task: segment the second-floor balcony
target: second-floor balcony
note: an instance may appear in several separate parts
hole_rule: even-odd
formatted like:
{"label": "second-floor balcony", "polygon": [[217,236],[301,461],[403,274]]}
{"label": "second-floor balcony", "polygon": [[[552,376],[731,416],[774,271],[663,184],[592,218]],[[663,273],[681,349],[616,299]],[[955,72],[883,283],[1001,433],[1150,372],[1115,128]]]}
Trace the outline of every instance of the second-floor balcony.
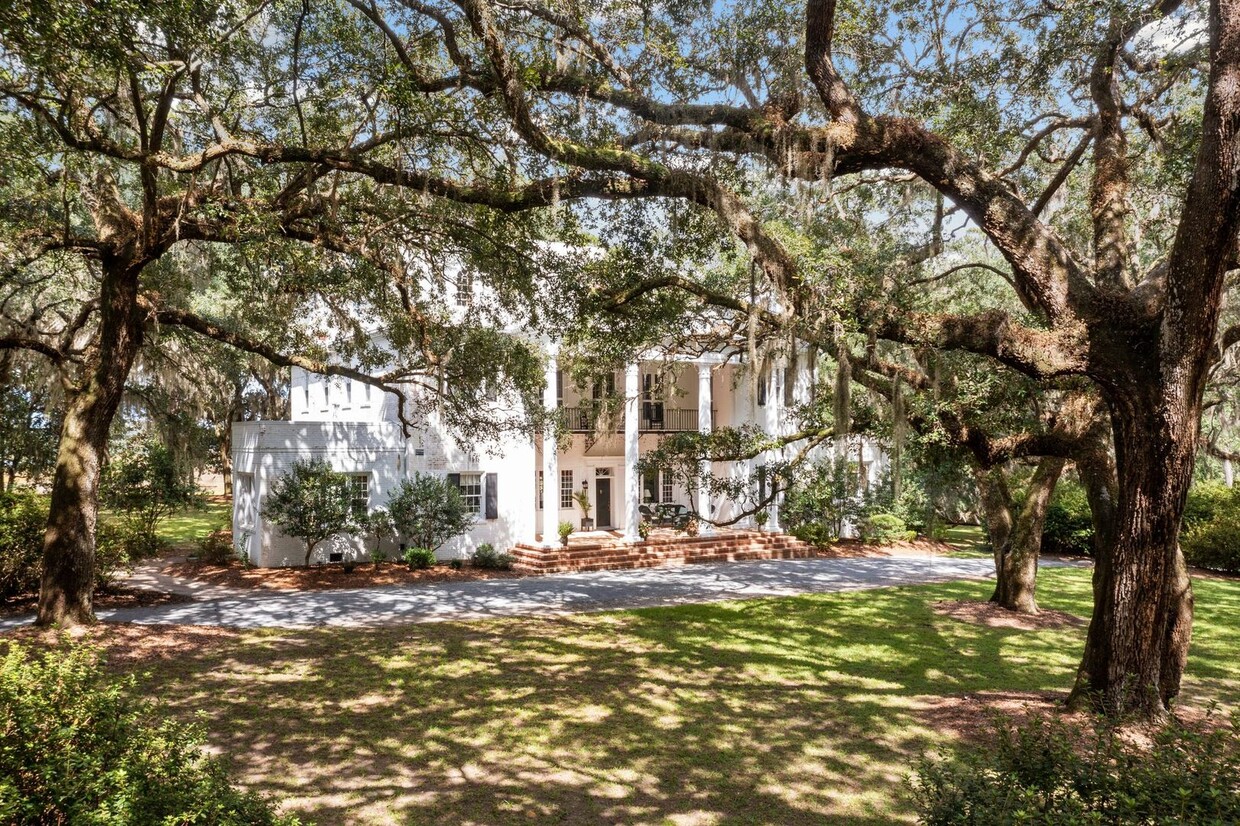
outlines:
{"label": "second-floor balcony", "polygon": [[[658,402],[642,402],[639,406],[639,433],[656,433],[695,432],[699,430],[699,411],[695,408],[674,408]],[[624,432],[624,416],[622,412],[604,411],[594,406],[560,407],[569,431],[575,433]],[[711,409],[712,429],[715,418],[715,410]],[[600,421],[605,412],[609,414],[606,421]]]}

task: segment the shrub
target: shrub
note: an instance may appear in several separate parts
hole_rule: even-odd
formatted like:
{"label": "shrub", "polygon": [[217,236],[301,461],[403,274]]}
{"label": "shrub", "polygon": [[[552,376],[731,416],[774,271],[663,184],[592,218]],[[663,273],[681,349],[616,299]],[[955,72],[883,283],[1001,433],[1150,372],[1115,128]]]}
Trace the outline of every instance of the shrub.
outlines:
{"label": "shrub", "polygon": [[561,540],[562,544],[567,544],[568,537],[574,531],[574,527],[571,522],[565,521],[561,521],[558,525],[558,533]]}
{"label": "shrub", "polygon": [[1173,722],[1153,735],[1153,743],[1141,745],[1100,720],[1091,733],[1057,720],[1039,720],[1020,726],[1000,721],[990,741],[966,748],[956,759],[923,760],[913,781],[913,793],[922,823],[932,826],[1008,824],[1215,824],[1240,823],[1240,717],[1236,715],[1222,728],[1192,728]]}
{"label": "shrub", "polygon": [[172,453],[162,444],[151,438],[128,443],[108,461],[101,480],[100,499],[108,507],[124,517],[129,524],[131,536],[128,542],[128,549],[134,559],[158,555],[162,543],[157,533],[160,522],[173,513],[193,505],[197,500],[196,487],[176,465]]}
{"label": "shrub", "polygon": [[351,529],[355,523],[352,507],[350,483],[347,475],[337,472],[324,460],[295,461],[289,473],[274,481],[262,514],[278,526],[284,534],[301,539],[306,545],[305,564],[309,565],[315,547],[331,536]]}
{"label": "shrub", "polygon": [[1207,523],[1195,525],[1185,530],[1181,538],[1181,545],[1187,564],[1197,567],[1226,572],[1240,573],[1240,515],[1228,513],[1219,516]]}
{"label": "shrub", "polygon": [[1200,482],[1191,486],[1186,502],[1183,517],[1183,527],[1187,529],[1213,521],[1222,514],[1236,510],[1238,503],[1232,488],[1228,488],[1221,482]]}
{"label": "shrub", "polygon": [[236,556],[233,543],[232,531],[228,529],[221,529],[210,533],[198,541],[199,549],[198,556],[201,561],[214,565],[225,565]]}
{"label": "shrub", "polygon": [[436,565],[437,559],[434,551],[428,548],[416,547],[409,547],[404,553],[403,557],[405,562],[413,569],[428,569]]}
{"label": "shrub", "polygon": [[268,800],[233,787],[219,763],[202,752],[202,729],[157,719],[151,705],[137,698],[134,677],[112,680],[100,668],[97,657],[88,649],[78,648],[31,657],[23,647],[12,643],[0,666],[0,731],[4,731],[4,746],[0,750],[0,821],[18,826],[52,823],[133,825],[189,822],[209,826],[297,824],[296,818],[277,816]]}
{"label": "shrub", "polygon": [[1235,491],[1219,483],[1197,484],[1190,490],[1184,518],[1184,529],[1181,536],[1181,545],[1186,561],[1190,565],[1219,571],[1240,573],[1240,500]]}
{"label": "shrub", "polygon": [[452,570],[461,570],[464,566],[464,560],[458,558],[454,558],[449,561],[449,565]]}
{"label": "shrub", "polygon": [[791,533],[799,540],[820,547],[824,547],[834,542],[837,537],[829,525],[821,522],[810,522],[799,524],[791,529]]}
{"label": "shrub", "polygon": [[477,548],[471,559],[471,564],[475,567],[484,569],[511,570],[514,560],[511,554],[499,552],[489,543],[484,543]]}
{"label": "shrub", "polygon": [[875,513],[866,518],[861,525],[861,537],[864,542],[870,543],[885,544],[903,540],[907,531],[907,527],[902,519],[894,514],[886,513]]}
{"label": "shrub", "polygon": [[38,590],[42,571],[41,566],[43,543],[48,517],[48,498],[25,489],[0,493],[0,600]]}
{"label": "shrub", "polygon": [[1052,502],[1047,510],[1043,528],[1042,552],[1075,556],[1092,556],[1094,551],[1094,529],[1091,512],[1084,489],[1078,484],[1069,480],[1062,480],[1057,486]]}
{"label": "shrub", "polygon": [[451,538],[467,533],[474,523],[474,514],[469,510],[458,488],[449,481],[429,474],[416,473],[413,479],[403,481],[388,503],[388,510],[396,530],[415,546],[435,551]]}

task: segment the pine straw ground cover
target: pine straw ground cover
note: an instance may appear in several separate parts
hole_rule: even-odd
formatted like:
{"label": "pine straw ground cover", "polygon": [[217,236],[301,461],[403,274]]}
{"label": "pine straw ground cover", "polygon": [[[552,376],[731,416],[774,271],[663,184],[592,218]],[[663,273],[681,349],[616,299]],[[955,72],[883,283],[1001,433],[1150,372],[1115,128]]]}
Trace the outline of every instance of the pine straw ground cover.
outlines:
{"label": "pine straw ground cover", "polygon": [[[962,583],[622,612],[407,626],[387,629],[250,632],[115,628],[90,633],[113,652],[114,668],[149,672],[144,684],[179,718],[201,717],[236,778],[279,797],[311,823],[476,824],[543,823],[707,824],[888,823],[912,819],[903,783],[915,758],[926,748],[977,734],[995,708],[1018,714],[1051,710],[1069,684],[1083,641],[1083,625],[1021,631],[935,613],[935,604],[988,596],[987,583]],[[1196,583],[1198,615],[1184,702],[1196,714],[1213,700],[1234,709],[1240,700],[1240,582],[1204,578]],[[1080,617],[1088,612],[1089,571],[1058,569],[1042,573],[1040,596],[1045,607]]]}

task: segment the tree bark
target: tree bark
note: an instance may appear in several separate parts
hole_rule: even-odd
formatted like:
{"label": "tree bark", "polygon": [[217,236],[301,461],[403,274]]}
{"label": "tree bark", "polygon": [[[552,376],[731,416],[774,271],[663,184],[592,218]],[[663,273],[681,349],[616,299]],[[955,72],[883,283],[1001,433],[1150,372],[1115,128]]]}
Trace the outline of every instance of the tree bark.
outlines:
{"label": "tree bark", "polygon": [[137,301],[140,266],[108,256],[103,262],[98,350],[85,383],[69,400],[64,416],[50,501],[50,513],[44,542],[43,569],[36,624],[42,626],[62,626],[95,623],[92,604],[95,576],[95,532],[98,509],[98,488],[110,427],[121,400],[124,386],[142,340],[142,317]]}
{"label": "tree bark", "polygon": [[1058,457],[1045,457],[1039,462],[1005,548],[996,551],[996,589],[990,600],[1008,610],[1030,614],[1038,613],[1036,598],[1037,577],[1044,523],[1051,498],[1066,461]]}
{"label": "tree bark", "polygon": [[[1154,719],[1164,716],[1178,691],[1190,644],[1193,609],[1192,588],[1178,543],[1182,514],[1192,476],[1200,417],[1200,394],[1173,391],[1155,378],[1144,403],[1112,403],[1112,426],[1115,432],[1117,495],[1110,527],[1110,536],[1101,537],[1093,578],[1095,606],[1070,705],[1088,705],[1114,715],[1133,714]],[[1094,500],[1099,499],[1105,512],[1104,474],[1095,466],[1085,475]]]}
{"label": "tree bark", "polygon": [[1058,457],[1045,457],[1038,464],[1025,499],[1017,509],[1001,469],[994,468],[978,474],[982,503],[994,554],[996,573],[996,589],[989,600],[1008,610],[1031,614],[1038,613],[1036,598],[1037,575],[1044,523],[1051,497],[1066,461]]}

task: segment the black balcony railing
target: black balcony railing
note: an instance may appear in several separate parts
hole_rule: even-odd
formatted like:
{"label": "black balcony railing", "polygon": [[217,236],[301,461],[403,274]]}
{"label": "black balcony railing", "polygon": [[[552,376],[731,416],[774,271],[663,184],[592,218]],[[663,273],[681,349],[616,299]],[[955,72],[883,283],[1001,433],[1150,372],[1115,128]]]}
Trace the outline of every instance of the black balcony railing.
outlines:
{"label": "black balcony railing", "polygon": [[[657,402],[642,402],[640,406],[639,432],[696,432],[698,428],[698,410],[694,408],[673,408]],[[596,433],[600,431],[599,420],[602,413],[598,408],[576,406],[561,408],[568,428],[573,433]],[[610,431],[621,434],[624,430],[623,413],[617,412],[611,414]],[[712,409],[711,416],[713,423],[716,411]]]}

